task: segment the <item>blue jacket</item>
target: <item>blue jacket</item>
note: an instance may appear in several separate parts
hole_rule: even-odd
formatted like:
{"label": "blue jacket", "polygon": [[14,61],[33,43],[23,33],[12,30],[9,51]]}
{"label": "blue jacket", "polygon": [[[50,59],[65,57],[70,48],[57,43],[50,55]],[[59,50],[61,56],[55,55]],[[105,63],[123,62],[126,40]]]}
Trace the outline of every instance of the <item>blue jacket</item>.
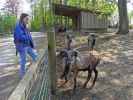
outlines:
{"label": "blue jacket", "polygon": [[14,41],[16,48],[16,50],[20,52],[23,51],[24,48],[30,46],[31,48],[35,48],[34,47],[33,41],[31,35],[29,31],[22,23],[18,22],[17,21],[13,34],[14,32]]}

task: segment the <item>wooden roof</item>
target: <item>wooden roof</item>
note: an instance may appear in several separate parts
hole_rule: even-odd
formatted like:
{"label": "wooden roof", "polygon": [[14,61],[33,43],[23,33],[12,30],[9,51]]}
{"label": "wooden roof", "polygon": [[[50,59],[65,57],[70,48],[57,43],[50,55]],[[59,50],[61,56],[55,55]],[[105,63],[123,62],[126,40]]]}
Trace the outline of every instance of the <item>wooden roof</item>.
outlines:
{"label": "wooden roof", "polygon": [[71,17],[73,16],[77,16],[81,13],[80,12],[84,11],[82,12],[88,12],[97,14],[101,14],[103,12],[94,11],[86,9],[74,7],[60,4],[53,4],[53,9],[56,15],[67,16]]}

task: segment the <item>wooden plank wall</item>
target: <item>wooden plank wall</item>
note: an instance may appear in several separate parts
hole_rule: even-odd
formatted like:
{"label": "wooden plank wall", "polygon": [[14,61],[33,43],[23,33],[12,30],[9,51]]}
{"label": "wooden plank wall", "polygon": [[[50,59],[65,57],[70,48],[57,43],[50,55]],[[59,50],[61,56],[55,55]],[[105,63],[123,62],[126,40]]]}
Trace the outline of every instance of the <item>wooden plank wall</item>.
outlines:
{"label": "wooden plank wall", "polygon": [[81,29],[106,29],[108,26],[108,22],[107,17],[99,17],[98,15],[90,13],[91,12],[81,12]]}

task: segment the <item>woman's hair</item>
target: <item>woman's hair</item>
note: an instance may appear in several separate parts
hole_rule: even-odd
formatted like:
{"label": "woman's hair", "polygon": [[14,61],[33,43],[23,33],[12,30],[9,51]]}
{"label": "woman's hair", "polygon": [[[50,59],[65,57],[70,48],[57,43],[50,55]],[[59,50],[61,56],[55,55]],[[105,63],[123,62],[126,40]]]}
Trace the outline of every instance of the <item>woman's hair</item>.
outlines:
{"label": "woman's hair", "polygon": [[20,22],[23,22],[23,19],[28,16],[30,16],[28,14],[24,13],[22,13],[20,17]]}

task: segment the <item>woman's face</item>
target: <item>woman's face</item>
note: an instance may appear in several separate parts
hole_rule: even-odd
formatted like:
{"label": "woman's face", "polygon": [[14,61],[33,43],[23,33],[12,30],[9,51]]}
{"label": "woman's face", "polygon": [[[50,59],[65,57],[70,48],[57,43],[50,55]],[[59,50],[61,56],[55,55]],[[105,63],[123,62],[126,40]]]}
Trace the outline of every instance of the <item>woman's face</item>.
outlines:
{"label": "woman's face", "polygon": [[28,24],[29,20],[29,17],[27,15],[23,20],[24,24]]}

